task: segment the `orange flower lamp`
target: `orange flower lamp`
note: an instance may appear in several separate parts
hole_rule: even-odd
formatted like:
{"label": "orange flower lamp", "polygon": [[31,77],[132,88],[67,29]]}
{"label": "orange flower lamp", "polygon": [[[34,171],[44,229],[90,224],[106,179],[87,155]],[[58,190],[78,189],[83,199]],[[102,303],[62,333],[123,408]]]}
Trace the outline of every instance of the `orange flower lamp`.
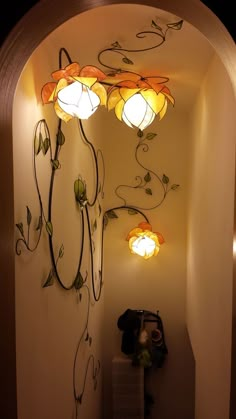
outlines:
{"label": "orange flower lamp", "polygon": [[142,222],[138,224],[138,226],[130,231],[126,239],[129,243],[129,247],[131,251],[131,253],[136,254],[141,256],[145,259],[149,259],[149,258],[158,254],[160,249],[160,245],[164,243],[164,238],[160,233],[152,231],[152,226],[147,222]]}
{"label": "orange flower lamp", "polygon": [[56,81],[47,83],[42,87],[42,100],[44,104],[54,103],[54,108],[58,117],[64,121],[67,122],[74,117],[81,119],[88,119],[97,109],[99,105],[106,105],[107,94],[105,88],[100,82],[106,77],[104,73],[97,68],[92,66],[86,66],[81,69],[78,63],[72,63],[61,70],[56,71],[52,73],[52,78]]}
{"label": "orange flower lamp", "polygon": [[163,83],[163,78],[159,77],[142,77],[139,75],[132,73],[125,72],[105,80],[108,84],[110,83],[114,85],[108,89],[108,93],[107,106],[108,110],[114,109],[116,115],[119,120],[125,122],[128,126],[132,128],[136,127],[142,131],[146,128],[153,122],[154,118],[158,115],[160,120],[163,118],[167,111],[168,101],[174,105],[174,99],[169,90]]}

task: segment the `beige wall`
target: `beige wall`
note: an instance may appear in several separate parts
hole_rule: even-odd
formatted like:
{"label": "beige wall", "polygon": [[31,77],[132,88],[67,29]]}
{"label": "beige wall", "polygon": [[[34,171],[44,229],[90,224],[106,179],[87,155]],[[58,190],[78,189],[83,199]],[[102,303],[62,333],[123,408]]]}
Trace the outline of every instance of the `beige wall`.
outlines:
{"label": "beige wall", "polygon": [[[100,327],[103,313],[103,297],[95,305],[92,292],[88,239],[85,232],[84,254],[81,270],[84,279],[88,271],[87,285],[90,290],[90,304],[86,287],[79,293],[75,289],[68,291],[63,290],[55,279],[53,286],[42,288],[50,270],[51,265],[47,234],[44,227],[41,239],[37,248],[34,252],[27,251],[22,242],[19,247],[22,255],[15,257],[16,317],[17,384],[18,412],[18,419],[56,418],[62,419],[75,417],[75,406],[73,394],[73,366],[75,361],[75,386],[77,395],[83,391],[83,382],[89,357],[93,355],[96,368],[102,356]],[[15,223],[23,222],[25,234],[27,235],[26,206],[30,208],[32,216],[32,224],[30,236],[30,244],[33,248],[39,235],[35,231],[39,215],[39,202],[33,173],[33,143],[36,124],[41,118],[46,118],[51,136],[52,149],[55,150],[55,136],[58,122],[52,106],[48,105],[42,107],[40,98],[41,86],[50,79],[51,68],[58,68],[58,56],[52,53],[52,62],[41,67],[40,62],[47,62],[43,48],[39,48],[28,62],[20,78],[15,96],[13,128],[14,150]],[[80,174],[86,181],[88,198],[91,202],[94,192],[94,163],[88,148],[81,139],[79,128],[76,121],[67,124],[63,123],[61,127],[66,139],[59,156],[61,168],[56,172],[53,193],[52,213],[54,250],[57,257],[60,246],[64,244],[64,257],[58,261],[58,269],[61,280],[67,288],[74,280],[77,270],[81,246],[81,217],[74,195],[74,182]],[[101,410],[102,370],[97,378],[97,388],[94,392],[92,376],[93,370],[92,357],[89,365],[85,391],[82,403],[78,411],[80,416],[101,418]],[[41,152],[36,159],[37,177],[43,204],[44,213],[47,220],[49,188],[51,168],[49,151],[45,157]],[[94,261],[94,270],[97,276],[100,260],[101,242],[100,233],[102,216],[98,217],[98,206],[90,212],[92,225],[97,218],[98,228],[92,237],[95,246]],[[87,331],[92,338],[91,346],[82,336],[87,321],[88,305],[89,314]],[[99,146],[96,136],[94,147]],[[16,240],[20,237],[16,230]],[[81,292],[81,302],[78,296]],[[78,349],[80,338],[82,342]],[[101,206],[103,200],[99,198]]]}
{"label": "beige wall", "polygon": [[231,345],[232,299],[232,254],[234,191],[234,170],[236,125],[234,112],[235,100],[232,93],[231,86],[220,60],[215,57],[210,66],[204,81],[199,91],[199,96],[192,116],[191,137],[193,138],[190,165],[188,237],[188,291],[187,295],[188,309],[188,327],[196,361],[196,419],[224,419],[229,417]]}
{"label": "beige wall", "polygon": [[[104,350],[105,391],[104,418],[111,418],[111,390],[112,378],[111,374],[112,358],[121,352],[122,333],[117,326],[118,317],[128,308],[159,311],[163,321],[169,353],[165,364],[162,369],[151,371],[148,386],[155,399],[151,417],[166,418],[180,417],[187,419],[193,418],[194,404],[194,363],[186,330],[186,255],[188,164],[190,140],[190,128],[187,115],[178,111],[178,103],[175,109],[170,108],[162,121],[153,123],[146,131],[158,133],[154,140],[148,142],[149,151],[144,152],[140,151],[139,158],[143,165],[161,176],[164,172],[170,178],[170,182],[180,184],[179,190],[170,191],[162,205],[154,210],[144,211],[155,231],[160,231],[166,240],[157,256],[148,260],[144,260],[138,256],[130,253],[126,239],[126,234],[142,220],[141,215],[129,215],[124,211],[117,212],[119,218],[110,221],[105,231],[105,305]],[[120,127],[119,121],[114,120],[111,129],[113,133],[112,141],[107,141],[104,153],[106,164],[106,181],[107,188],[105,201],[106,207],[122,205],[122,201],[115,196],[115,187],[121,184],[135,185],[135,176],[145,176],[146,171],[139,167],[134,157],[135,148],[138,140],[135,131]],[[131,202],[142,208],[147,208],[160,201],[161,193],[158,182],[154,177],[150,185],[153,190],[153,196],[149,197],[144,191],[127,192],[125,188],[118,189],[127,197],[127,204]]]}

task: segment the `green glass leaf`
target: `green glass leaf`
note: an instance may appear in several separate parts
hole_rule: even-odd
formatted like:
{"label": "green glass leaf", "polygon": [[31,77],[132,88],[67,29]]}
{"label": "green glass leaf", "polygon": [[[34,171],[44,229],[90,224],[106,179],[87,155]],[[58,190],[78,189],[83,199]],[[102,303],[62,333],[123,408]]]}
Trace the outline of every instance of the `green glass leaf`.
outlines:
{"label": "green glass leaf", "polygon": [[62,258],[64,254],[64,248],[63,244],[62,244],[59,251],[59,258]]}
{"label": "green glass leaf", "polygon": [[169,178],[164,174],[163,173],[162,181],[164,184],[168,184],[169,182]]}
{"label": "green glass leaf", "polygon": [[158,134],[154,133],[149,133],[146,135],[146,139],[149,140],[151,140]]}
{"label": "green glass leaf", "polygon": [[46,155],[47,152],[49,148],[50,142],[49,138],[45,138],[44,142],[43,140],[42,143],[42,150],[44,155]]}
{"label": "green glass leaf", "polygon": [[53,285],[54,281],[54,279],[52,271],[52,269],[49,273],[49,274],[46,281],[45,282],[43,286],[43,288]]}
{"label": "green glass leaf", "polygon": [[57,134],[57,142],[61,147],[65,142],[65,137],[62,131],[60,129]]}
{"label": "green glass leaf", "polygon": [[118,217],[114,210],[108,210],[110,211],[106,211],[108,212],[106,213],[109,219],[110,218],[111,219],[118,218]]}
{"label": "green glass leaf", "polygon": [[178,189],[180,185],[178,184],[173,184],[171,187],[172,190],[174,190]]}
{"label": "green glass leaf", "polygon": [[152,195],[152,190],[150,188],[146,188],[145,190],[146,194],[151,195]]}
{"label": "green glass leaf", "polygon": [[139,212],[133,209],[129,209],[128,212],[129,215],[134,215],[138,213]]}
{"label": "green glass leaf", "polygon": [[183,24],[183,20],[180,20],[180,21],[173,23],[167,24],[167,27],[171,29],[178,30],[180,30],[181,29]]}
{"label": "green glass leaf", "polygon": [[27,221],[28,227],[31,223],[32,217],[29,207],[27,205],[26,209],[27,207]]}
{"label": "green glass leaf", "polygon": [[38,224],[36,228],[36,230],[41,230],[42,226],[42,216],[40,215],[39,217]]}
{"label": "green glass leaf", "polygon": [[55,169],[55,170],[59,168],[60,166],[59,160],[56,159],[51,161],[53,169]]}
{"label": "green glass leaf", "polygon": [[35,135],[34,144],[34,149],[35,155],[38,155],[41,150],[42,146],[42,141],[43,143],[42,137],[42,133],[40,132],[38,137],[36,136]]}
{"label": "green glass leaf", "polygon": [[151,180],[151,176],[149,172],[148,171],[144,178],[145,182],[150,182]]}
{"label": "green glass leaf", "polygon": [[19,223],[17,223],[16,226],[19,230],[22,236],[24,237],[23,223],[21,222]]}
{"label": "green glass leaf", "polygon": [[122,60],[123,62],[127,64],[131,65],[135,64],[127,57],[124,57]]}
{"label": "green glass leaf", "polygon": [[153,19],[151,25],[153,28],[154,26],[154,28],[159,30],[162,31],[162,28],[156,24],[156,23]]}
{"label": "green glass leaf", "polygon": [[49,221],[47,221],[46,224],[46,229],[47,233],[51,236],[53,235],[53,226],[51,222]]}
{"label": "green glass leaf", "polygon": [[83,285],[83,282],[84,284],[83,278],[80,272],[78,272],[74,281],[74,284],[73,285],[76,290],[80,289]]}

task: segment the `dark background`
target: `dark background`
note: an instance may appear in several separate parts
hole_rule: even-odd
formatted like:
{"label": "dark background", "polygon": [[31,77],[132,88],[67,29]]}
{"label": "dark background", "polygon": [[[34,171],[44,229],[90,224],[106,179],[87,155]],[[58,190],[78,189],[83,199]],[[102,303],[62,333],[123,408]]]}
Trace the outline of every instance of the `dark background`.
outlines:
{"label": "dark background", "polygon": [[[0,21],[0,46],[4,40],[15,25],[27,11],[31,9],[39,0],[18,0],[16,7],[12,1],[12,5],[10,3],[11,11],[4,12],[6,13],[1,12]],[[229,32],[236,43],[236,23],[235,14],[233,10],[233,0],[201,0],[208,8],[212,10],[214,14],[218,16]]]}

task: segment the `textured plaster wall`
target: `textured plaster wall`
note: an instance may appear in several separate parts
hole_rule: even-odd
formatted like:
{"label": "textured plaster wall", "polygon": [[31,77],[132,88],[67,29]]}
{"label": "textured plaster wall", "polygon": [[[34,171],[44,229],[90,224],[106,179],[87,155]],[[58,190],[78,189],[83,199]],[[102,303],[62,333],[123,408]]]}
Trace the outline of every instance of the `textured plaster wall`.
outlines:
{"label": "textured plaster wall", "polygon": [[196,363],[196,419],[224,419],[229,417],[231,346],[232,301],[232,259],[234,188],[234,168],[236,127],[234,113],[235,103],[230,84],[221,62],[215,57],[199,90],[199,96],[192,115],[191,134],[192,140],[191,144],[190,175],[188,230],[188,290],[187,294],[188,308],[188,325]]}

